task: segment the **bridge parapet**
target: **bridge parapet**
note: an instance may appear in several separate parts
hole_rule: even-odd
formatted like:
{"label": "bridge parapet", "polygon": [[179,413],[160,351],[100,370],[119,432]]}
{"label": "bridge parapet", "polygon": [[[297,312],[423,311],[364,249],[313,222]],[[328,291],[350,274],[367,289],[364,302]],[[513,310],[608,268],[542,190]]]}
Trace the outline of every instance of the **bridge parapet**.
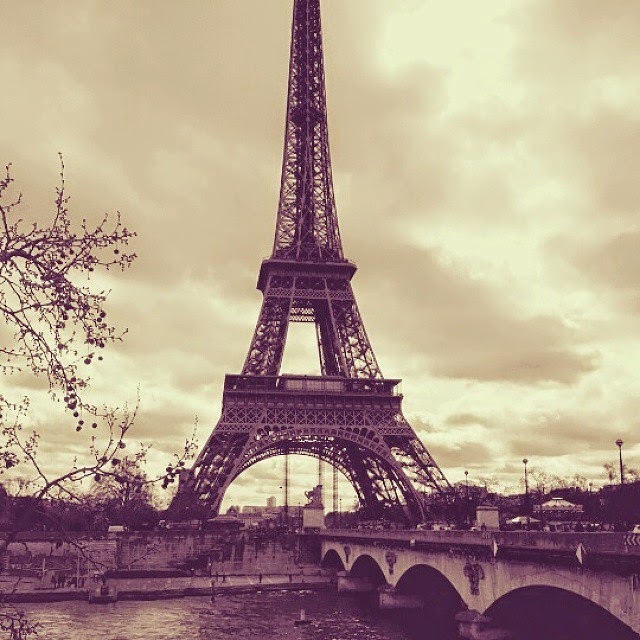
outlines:
{"label": "bridge parapet", "polygon": [[582,532],[578,533],[517,531],[510,532],[494,531],[431,531],[409,530],[396,531],[390,530],[374,531],[346,529],[334,529],[321,532],[320,537],[324,539],[360,540],[364,542],[395,544],[423,547],[428,546],[439,546],[472,548],[494,550],[494,542],[500,551],[534,551],[551,556],[555,554],[574,554],[581,544],[586,553],[610,557],[628,558],[640,561],[640,540],[635,541],[639,536],[613,532]]}

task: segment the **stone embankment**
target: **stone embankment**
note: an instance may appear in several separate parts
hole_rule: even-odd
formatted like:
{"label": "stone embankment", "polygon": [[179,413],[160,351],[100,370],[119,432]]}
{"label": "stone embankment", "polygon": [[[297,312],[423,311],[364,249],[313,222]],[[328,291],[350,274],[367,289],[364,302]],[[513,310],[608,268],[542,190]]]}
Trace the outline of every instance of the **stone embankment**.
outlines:
{"label": "stone embankment", "polygon": [[115,594],[118,600],[150,600],[176,598],[191,596],[213,596],[226,593],[241,593],[274,590],[303,590],[328,588],[331,583],[331,576],[326,572],[310,568],[294,574],[240,575],[158,577],[125,577],[109,578],[105,585],[96,585],[92,583],[79,588],[42,588],[39,584],[22,581],[12,583],[4,582],[0,599],[6,602],[27,603],[57,602],[71,600],[89,600],[90,595],[99,593],[101,586],[107,586],[109,594]]}
{"label": "stone embankment", "polygon": [[[207,531],[120,532],[105,539],[80,539],[64,542],[43,534],[10,544],[1,560],[0,579],[0,600],[7,602],[54,602],[66,600],[86,600],[102,591],[101,601],[108,601],[115,593],[118,599],[156,599],[244,591],[321,588],[329,584],[330,577],[319,571],[315,557],[308,558],[299,541],[288,537],[280,539],[252,539],[242,532],[232,535]],[[196,564],[197,568],[189,571],[186,567]]]}

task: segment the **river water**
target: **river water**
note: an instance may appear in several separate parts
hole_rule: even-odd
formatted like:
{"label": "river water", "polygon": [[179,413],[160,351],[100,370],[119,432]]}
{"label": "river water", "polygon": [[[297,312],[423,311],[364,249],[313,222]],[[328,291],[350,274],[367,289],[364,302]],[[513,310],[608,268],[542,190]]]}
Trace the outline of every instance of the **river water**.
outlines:
{"label": "river water", "polygon": [[[38,620],[41,626],[37,637],[46,640],[259,640],[419,640],[451,640],[424,628],[412,630],[401,617],[383,614],[361,601],[328,592],[278,592],[218,595],[214,603],[203,597],[144,602],[122,602],[106,605],[90,605],[84,602],[70,602],[23,606],[31,619]],[[299,617],[302,608],[311,624],[294,627],[294,620]]]}

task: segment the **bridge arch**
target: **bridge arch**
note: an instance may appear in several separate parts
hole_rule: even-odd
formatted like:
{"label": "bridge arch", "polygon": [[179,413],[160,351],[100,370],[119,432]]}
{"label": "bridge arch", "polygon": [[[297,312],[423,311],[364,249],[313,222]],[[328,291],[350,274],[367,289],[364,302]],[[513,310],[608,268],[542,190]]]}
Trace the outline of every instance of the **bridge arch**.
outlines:
{"label": "bridge arch", "polygon": [[337,551],[333,549],[329,549],[324,556],[321,561],[321,567],[328,570],[336,572],[341,571],[345,571],[345,566],[340,556]]}
{"label": "bridge arch", "polygon": [[427,564],[416,564],[407,569],[400,577],[396,583],[396,589],[401,593],[411,595],[418,595],[424,597],[426,601],[433,598],[438,597],[456,607],[456,611],[465,608],[464,601],[454,585],[451,582],[441,571]]}
{"label": "bridge arch", "polygon": [[511,630],[524,640],[537,640],[541,638],[548,640],[571,640],[578,638],[585,640],[615,639],[620,640],[637,640],[638,636],[633,630],[609,611],[586,597],[569,590],[545,585],[529,585],[509,592],[497,599],[486,611],[486,615],[492,618],[497,626]]}
{"label": "bridge arch", "polygon": [[396,584],[395,588],[398,593],[419,597],[422,602],[422,608],[403,612],[404,621],[409,627],[413,627],[418,635],[422,635],[419,631],[429,628],[434,637],[454,637],[457,625],[455,621],[455,614],[466,608],[462,597],[456,588],[446,576],[439,570],[427,564],[418,564],[412,566],[401,575]]}
{"label": "bridge arch", "polygon": [[367,554],[362,554],[355,559],[348,574],[354,577],[367,578],[371,580],[375,586],[380,586],[386,584],[387,581],[383,570],[375,559],[371,556]]}

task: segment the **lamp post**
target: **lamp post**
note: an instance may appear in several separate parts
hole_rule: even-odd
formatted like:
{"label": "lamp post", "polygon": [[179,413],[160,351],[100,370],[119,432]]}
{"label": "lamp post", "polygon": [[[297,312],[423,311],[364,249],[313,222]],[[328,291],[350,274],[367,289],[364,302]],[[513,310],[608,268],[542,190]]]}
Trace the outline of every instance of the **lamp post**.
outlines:
{"label": "lamp post", "polygon": [[620,476],[620,484],[623,485],[624,483],[624,474],[622,456],[622,450],[623,440],[619,438],[619,439],[616,440],[615,444],[618,446],[619,450],[619,456]]}
{"label": "lamp post", "polygon": [[465,524],[469,526],[470,518],[469,492],[468,489],[468,470],[464,470],[465,480],[465,501],[464,514]]}
{"label": "lamp post", "polygon": [[524,458],[522,461],[524,465],[524,471],[525,493],[525,509],[527,517],[527,530],[529,527],[529,495],[528,478],[527,469],[528,459]]}

